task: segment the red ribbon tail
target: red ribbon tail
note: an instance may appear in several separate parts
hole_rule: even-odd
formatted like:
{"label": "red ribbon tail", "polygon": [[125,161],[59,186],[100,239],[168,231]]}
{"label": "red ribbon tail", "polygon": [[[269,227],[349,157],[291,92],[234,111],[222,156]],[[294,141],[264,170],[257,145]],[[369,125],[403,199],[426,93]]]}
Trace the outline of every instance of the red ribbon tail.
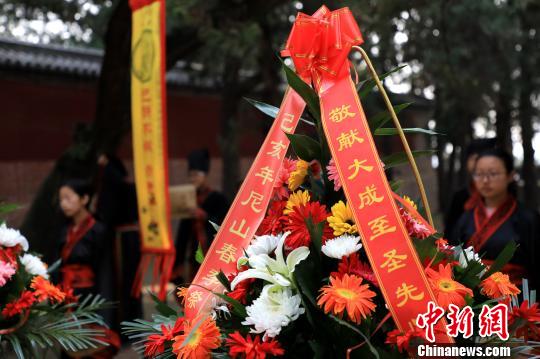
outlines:
{"label": "red ribbon tail", "polygon": [[[142,290],[142,287],[144,276],[152,263],[152,281],[151,285],[152,291],[157,292],[159,300],[165,300],[167,293],[167,286],[171,277],[175,256],[174,252],[154,253],[147,253],[143,253],[134,281],[132,289],[132,296],[139,298]],[[159,288],[155,287],[159,284]]]}

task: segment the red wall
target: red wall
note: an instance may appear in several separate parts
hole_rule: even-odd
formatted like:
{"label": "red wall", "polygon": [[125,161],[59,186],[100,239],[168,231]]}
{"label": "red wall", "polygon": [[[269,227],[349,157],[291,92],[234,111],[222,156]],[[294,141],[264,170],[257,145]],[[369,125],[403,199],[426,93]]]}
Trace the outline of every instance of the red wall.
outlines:
{"label": "red wall", "polygon": [[[58,81],[47,79],[5,78],[0,80],[0,102],[1,116],[0,145],[0,161],[33,161],[56,160],[72,142],[73,131],[77,122],[92,122],[95,116],[96,98],[96,81]],[[183,158],[193,149],[205,147],[209,149],[212,157],[220,157],[218,137],[220,129],[220,99],[217,95],[197,93],[174,89],[169,89],[167,103],[168,112],[169,154],[170,158]],[[239,149],[242,156],[254,156],[263,140],[258,121],[267,121],[258,116],[256,110],[250,111],[240,121]],[[131,143],[130,136],[126,136],[120,152],[122,157],[131,158]]]}

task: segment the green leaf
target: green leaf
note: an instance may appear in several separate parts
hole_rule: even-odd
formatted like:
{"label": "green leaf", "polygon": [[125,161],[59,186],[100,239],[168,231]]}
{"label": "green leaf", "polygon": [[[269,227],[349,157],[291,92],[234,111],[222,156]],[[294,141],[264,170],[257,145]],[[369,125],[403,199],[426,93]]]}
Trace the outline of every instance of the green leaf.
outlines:
{"label": "green leaf", "polygon": [[[364,98],[376,85],[376,83],[374,79],[370,79],[364,81],[360,83],[358,93],[358,97],[359,95],[360,99]],[[385,78],[407,66],[408,65],[401,65],[381,75],[379,75],[379,80],[382,82]]]}
{"label": "green leaf", "polygon": [[[406,163],[408,163],[408,158],[406,152],[399,152],[382,158],[382,162],[385,164],[384,169],[386,170],[393,167]],[[435,154],[434,153],[437,151],[433,150],[417,150],[412,152],[414,158]]]}
{"label": "green leaf", "polygon": [[434,241],[427,240],[413,239],[414,246],[419,257],[421,262],[423,263],[426,259],[431,258],[432,258],[436,255],[437,251],[437,247]]}
{"label": "green leaf", "polygon": [[353,331],[361,336],[365,341],[370,350],[376,358],[379,358],[379,355],[376,349],[374,348],[369,339],[364,333],[354,326],[339,318],[333,315],[330,315],[330,317],[341,325]]}
{"label": "green leaf", "polygon": [[[266,103],[265,103],[255,100],[247,98],[243,98],[247,101],[262,112],[272,118],[276,118],[279,112],[279,108]],[[302,121],[307,124],[312,126],[316,125],[312,122],[302,118],[300,118],[300,121]]]}
{"label": "green leaf", "polygon": [[1,203],[0,206],[0,214],[5,214],[10,213],[22,207],[16,204],[5,203]]}
{"label": "green leaf", "polygon": [[305,102],[310,112],[316,120],[316,121],[320,122],[321,117],[319,101],[319,98],[314,89],[301,79],[290,67],[286,66],[282,59],[280,58],[289,86],[301,96]]}
{"label": "green leaf", "polygon": [[321,154],[320,147],[319,143],[313,139],[305,135],[295,134],[286,134],[290,141],[293,149],[298,157],[306,162],[310,162],[315,159],[320,159]]}
{"label": "green leaf", "polygon": [[[372,118],[368,119],[369,126],[372,133],[379,128],[392,119],[390,113],[386,110],[376,114]],[[403,110],[411,105],[413,103],[404,103],[397,105],[393,106],[394,111],[397,115]]]}
{"label": "green leaf", "polygon": [[14,351],[19,359],[25,359],[24,353],[23,353],[20,341],[19,340],[15,335],[9,335],[5,336],[11,344],[13,348]]}
{"label": "green leaf", "polygon": [[[441,135],[441,134],[434,131],[428,129],[418,128],[403,128],[403,132],[406,133],[420,134],[437,135]],[[387,136],[390,135],[398,135],[399,133],[397,128],[379,128],[377,129],[376,129],[374,134],[377,135]]]}
{"label": "green leaf", "polygon": [[390,181],[390,185],[391,189],[393,192],[397,192],[402,185],[404,184],[404,180],[400,179],[396,180],[394,180]]}
{"label": "green leaf", "polygon": [[317,224],[313,224],[313,219],[310,217],[306,219],[306,226],[307,226],[310,237],[311,238],[313,247],[315,248],[319,256],[321,255],[322,245],[322,239],[324,228],[324,223],[326,222],[320,222]]}
{"label": "green leaf", "polygon": [[220,227],[221,226],[209,220],[208,222],[210,223],[217,233],[219,231]]}
{"label": "green leaf", "polygon": [[58,269],[60,267],[61,263],[61,261],[63,260],[59,259],[56,261],[51,265],[47,268],[47,273],[52,273]]}
{"label": "green leaf", "polygon": [[202,264],[203,260],[204,262],[204,257],[205,257],[202,250],[201,244],[199,242],[195,255],[195,261],[196,259],[197,263]]}
{"label": "green leaf", "polygon": [[233,313],[242,318],[244,318],[247,316],[247,312],[244,305],[238,301],[230,297],[225,294],[215,292],[211,292],[215,295],[226,301],[230,304],[232,305]]}
{"label": "green leaf", "polygon": [[513,256],[517,248],[515,241],[510,241],[499,254],[494,261],[487,272],[482,276],[482,280],[488,278],[492,274],[496,272],[501,270],[510,260]]}
{"label": "green leaf", "polygon": [[220,270],[220,271],[216,276],[219,281],[229,292],[232,291],[231,285],[230,282],[224,272]]}
{"label": "green leaf", "polygon": [[177,312],[172,308],[162,301],[154,294],[149,291],[148,293],[154,301],[156,310],[162,315],[166,317],[175,316],[177,316]]}

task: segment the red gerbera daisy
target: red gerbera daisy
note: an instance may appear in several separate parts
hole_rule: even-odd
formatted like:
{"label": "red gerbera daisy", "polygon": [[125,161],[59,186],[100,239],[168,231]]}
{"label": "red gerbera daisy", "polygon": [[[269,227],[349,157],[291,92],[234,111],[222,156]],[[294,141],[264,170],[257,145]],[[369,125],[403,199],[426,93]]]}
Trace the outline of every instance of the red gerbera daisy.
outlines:
{"label": "red gerbera daisy", "polygon": [[230,347],[229,354],[232,358],[242,357],[248,359],[265,359],[267,355],[276,356],[280,356],[284,355],[284,349],[281,347],[279,342],[273,339],[263,343],[259,335],[254,336],[254,340],[249,334],[245,338],[237,331],[231,334],[230,334],[226,341],[226,345]]}
{"label": "red gerbera daisy", "polygon": [[417,328],[411,329],[404,333],[397,329],[388,332],[386,342],[388,344],[393,344],[397,345],[399,352],[408,351],[410,348],[410,344],[411,340],[416,341],[425,342],[425,339],[423,331]]}
{"label": "red gerbera daisy", "polygon": [[343,257],[338,266],[338,271],[330,274],[331,277],[335,277],[340,279],[346,274],[353,274],[363,278],[371,283],[377,287],[378,287],[377,279],[374,273],[369,264],[360,261],[358,253],[353,253],[347,257]]}
{"label": "red gerbera daisy", "polygon": [[23,248],[19,245],[15,245],[17,246],[9,247],[5,248],[5,247],[0,250],[0,260],[10,264],[17,270],[18,268],[18,264],[17,259],[19,255]]}
{"label": "red gerbera daisy", "polygon": [[161,334],[153,334],[149,336],[145,346],[144,357],[153,357],[159,354],[163,353],[166,341],[172,341],[174,337],[182,332],[184,322],[184,318],[182,317],[176,320],[175,325],[171,327],[169,326],[161,325]]}
{"label": "red gerbera daisy", "polygon": [[7,318],[20,314],[24,310],[31,307],[35,301],[35,297],[33,292],[29,291],[23,291],[20,297],[16,300],[10,303],[6,304],[5,308],[2,311],[2,315]]}
{"label": "red gerbera daisy", "polygon": [[285,208],[287,201],[273,201],[269,209],[266,216],[261,223],[257,231],[256,235],[275,235],[279,233],[283,232],[283,227],[287,218],[283,216],[283,211]]}
{"label": "red gerbera daisy", "polygon": [[280,200],[288,198],[289,194],[288,185],[289,178],[291,173],[296,169],[296,160],[288,159],[290,158],[285,158],[279,171],[276,180],[274,184],[273,193],[273,197],[280,199]]}
{"label": "red gerbera daisy", "polygon": [[307,224],[309,219],[314,226],[325,221],[323,232],[323,244],[327,239],[332,238],[332,232],[327,223],[326,224],[326,219],[328,216],[325,205],[322,205],[318,202],[309,202],[305,204],[293,207],[293,211],[286,216],[287,222],[284,229],[285,231],[289,231],[292,233],[286,238],[285,245],[288,250],[292,250],[301,246],[309,246],[311,239]]}
{"label": "red gerbera daisy", "polygon": [[540,322],[540,310],[538,310],[538,302],[529,307],[528,301],[526,300],[522,302],[521,307],[513,307],[509,317],[509,327],[517,323],[516,335],[518,338],[523,337],[526,343],[530,339],[537,341],[540,339],[540,327],[538,323]]}

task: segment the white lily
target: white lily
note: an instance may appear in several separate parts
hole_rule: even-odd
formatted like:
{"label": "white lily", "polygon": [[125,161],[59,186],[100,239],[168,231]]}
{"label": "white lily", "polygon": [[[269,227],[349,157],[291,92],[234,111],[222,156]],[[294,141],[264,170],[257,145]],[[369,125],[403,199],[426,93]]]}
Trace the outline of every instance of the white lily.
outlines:
{"label": "white lily", "polygon": [[239,269],[243,266],[249,264],[249,258],[256,255],[263,254],[269,254],[275,250],[279,242],[281,235],[263,235],[261,236],[257,236],[252,240],[250,244],[245,250],[246,255],[239,258],[237,262],[237,269]]}
{"label": "white lily", "polygon": [[291,232],[287,232],[282,235],[274,252],[275,259],[271,258],[268,254],[257,254],[249,257],[248,262],[251,268],[238,274],[231,284],[232,290],[240,282],[246,279],[253,278],[261,279],[271,283],[286,287],[291,286],[293,273],[296,267],[300,262],[308,257],[309,253],[309,248],[304,246],[294,249],[285,260],[283,253],[283,248],[285,240]]}

